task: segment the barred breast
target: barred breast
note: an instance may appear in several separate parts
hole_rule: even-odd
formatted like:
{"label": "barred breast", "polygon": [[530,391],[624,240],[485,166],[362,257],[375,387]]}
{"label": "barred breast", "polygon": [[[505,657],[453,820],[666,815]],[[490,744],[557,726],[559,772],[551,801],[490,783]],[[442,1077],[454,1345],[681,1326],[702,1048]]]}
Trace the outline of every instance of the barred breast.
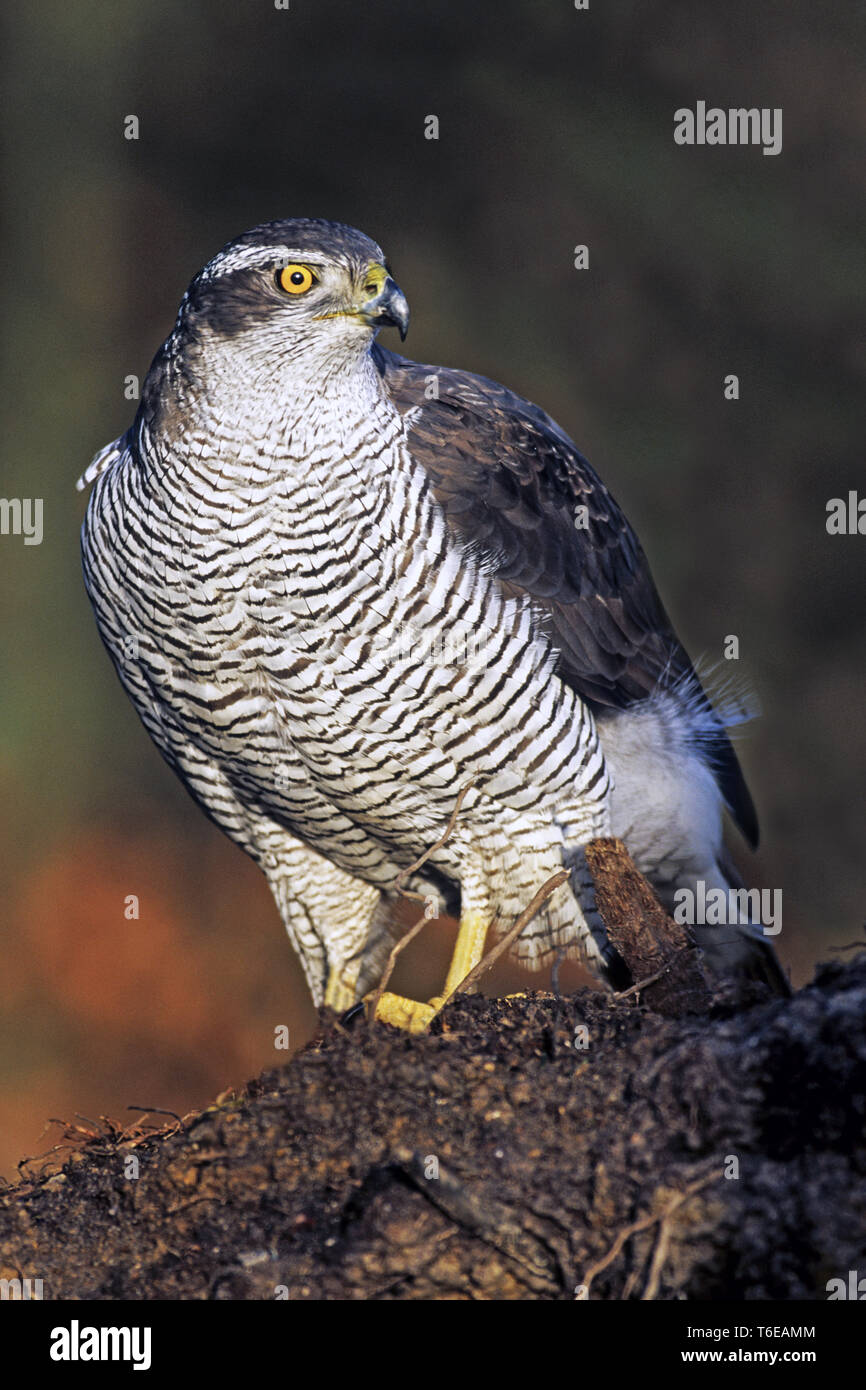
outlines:
{"label": "barred breast", "polygon": [[[462,785],[474,783],[465,805],[478,835],[488,834],[506,856],[510,827],[554,827],[562,842],[585,839],[609,789],[593,719],[574,692],[555,678],[553,655],[529,600],[505,597],[484,558],[456,542],[408,449],[404,421],[390,403],[376,395],[360,402],[353,418],[319,410],[314,430],[302,418],[271,422],[267,436],[256,438],[248,418],[229,429],[200,416],[197,432],[166,440],[142,425],[99,478],[88,509],[83,540],[86,582],[108,650],[151,735],[206,809],[246,850],[261,857],[256,821],[263,813],[366,882],[386,886],[439,835]],[[437,856],[443,870],[459,879],[460,837]]]}

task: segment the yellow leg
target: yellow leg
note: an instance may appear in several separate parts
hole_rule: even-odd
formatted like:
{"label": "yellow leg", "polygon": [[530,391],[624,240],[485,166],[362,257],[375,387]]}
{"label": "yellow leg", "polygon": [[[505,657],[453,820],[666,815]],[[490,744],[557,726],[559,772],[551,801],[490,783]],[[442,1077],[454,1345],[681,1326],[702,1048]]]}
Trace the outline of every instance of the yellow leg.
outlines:
{"label": "yellow leg", "polygon": [[457,938],[444,989],[445,998],[454,991],[483,957],[486,937],[489,925],[489,919],[486,913],[476,910],[470,910],[462,915]]}
{"label": "yellow leg", "polygon": [[356,1001],[356,995],[354,985],[347,982],[343,972],[334,966],[330,971],[326,988],[324,1003],[338,1013],[342,1013],[352,1006]]}
{"label": "yellow leg", "polygon": [[482,958],[489,924],[487,914],[477,910],[469,910],[461,918],[458,935],[442,995],[434,997],[427,1005],[390,993],[383,993],[376,1011],[376,1019],[413,1032],[420,1032],[425,1029],[448,997]]}

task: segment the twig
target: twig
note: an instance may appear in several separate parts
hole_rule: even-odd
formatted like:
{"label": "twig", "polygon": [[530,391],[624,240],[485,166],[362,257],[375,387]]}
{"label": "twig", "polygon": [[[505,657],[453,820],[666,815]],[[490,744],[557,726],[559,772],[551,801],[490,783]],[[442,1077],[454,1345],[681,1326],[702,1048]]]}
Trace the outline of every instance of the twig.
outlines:
{"label": "twig", "polygon": [[[402,870],[395,882],[395,891],[415,900],[425,901],[424,896],[405,889],[404,885],[409,876],[418,871],[432,855],[446,843],[452,834],[465,797],[474,784],[474,779],[470,779],[460,790],[446,828],[440,839],[426,850],[415,862]],[[421,931],[430,919],[425,914],[396,942],[389,955],[384,972],[373,995],[369,1012],[370,1026],[375,1021],[378,1005],[394,971],[399,955]]]}
{"label": "twig", "polygon": [[674,1212],[696,1193],[724,1176],[724,1170],[718,1169],[693,1182],[681,1192],[675,1193],[663,1210],[642,1218],[621,1229],[607,1253],[588,1268],[582,1280],[583,1297],[587,1298],[592,1281],[618,1257],[627,1241],[634,1235],[659,1224],[660,1228],[649,1275],[642,1301],[655,1299],[659,1287],[661,1272],[668,1253],[672,1229],[670,1219]]}
{"label": "twig", "polygon": [[371,1028],[375,1021],[379,1002],[389,982],[399,955],[423,929],[429,920],[426,916],[422,916],[394,945],[389,955],[384,972],[372,997],[369,1013],[369,1021]]}
{"label": "twig", "polygon": [[660,969],[653,974],[639,981],[623,991],[615,993],[613,997],[613,1002],[619,1002],[639,992],[654,983],[667,973],[681,954],[685,951],[691,949],[691,945],[685,945],[677,950],[664,964]]}
{"label": "twig", "polygon": [[658,1293],[662,1270],[668,1254],[673,1227],[670,1219],[672,1212],[680,1203],[672,1204],[660,1222],[648,1279],[641,1301],[654,1301]]}
{"label": "twig", "polygon": [[583,1291],[582,1296],[585,1300],[588,1296],[590,1287],[595,1277],[611,1264],[618,1256],[626,1243],[631,1237],[654,1224],[659,1219],[658,1214],[643,1218],[620,1230],[613,1244],[605,1255],[590,1266],[584,1276],[580,1286]]}
{"label": "twig", "polygon": [[507,933],[487,952],[479,962],[444,1000],[442,1008],[457,994],[469,991],[510,947],[548,899],[570,877],[569,870],[562,869],[553,874],[538,891]]}
{"label": "twig", "polygon": [[161,1107],[151,1106],[146,1107],[135,1105],[128,1105],[126,1108],[131,1111],[141,1112],[146,1116],[152,1114],[160,1114],[169,1116],[175,1120],[180,1124],[182,1123],[182,1117],[170,1110]]}
{"label": "twig", "polygon": [[406,892],[403,886],[409,877],[424,865],[435,852],[446,844],[452,834],[465,797],[474,785],[474,778],[466,782],[459,792],[447,826],[443,834],[437,842],[430,847],[412,864],[402,870],[395,881],[394,887],[396,891],[410,897],[423,899],[424,895]]}

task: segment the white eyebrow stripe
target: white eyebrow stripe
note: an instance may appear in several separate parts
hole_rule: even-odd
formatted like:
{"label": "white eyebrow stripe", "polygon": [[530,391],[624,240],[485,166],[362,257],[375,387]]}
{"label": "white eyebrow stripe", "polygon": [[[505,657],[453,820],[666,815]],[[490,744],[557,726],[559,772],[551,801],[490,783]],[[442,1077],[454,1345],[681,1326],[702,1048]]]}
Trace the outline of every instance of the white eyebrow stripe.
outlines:
{"label": "white eyebrow stripe", "polygon": [[213,279],[240,269],[271,265],[276,266],[291,260],[293,253],[291,249],[281,245],[259,246],[240,248],[217,259],[208,266],[202,274],[204,279]]}
{"label": "white eyebrow stripe", "polygon": [[324,255],[319,251],[302,248],[279,248],[281,252],[285,250],[285,259],[287,263],[296,262],[313,266],[324,266],[330,264],[336,264],[351,272],[355,269],[356,261],[351,257],[339,252],[334,252]]}
{"label": "white eyebrow stripe", "polygon": [[336,263],[349,273],[354,273],[356,266],[353,259],[338,252],[324,257],[321,252],[305,248],[277,244],[270,246],[257,246],[240,248],[215,259],[201,274],[201,280],[212,280],[241,269],[247,269],[261,266],[278,268],[295,261],[315,267]]}

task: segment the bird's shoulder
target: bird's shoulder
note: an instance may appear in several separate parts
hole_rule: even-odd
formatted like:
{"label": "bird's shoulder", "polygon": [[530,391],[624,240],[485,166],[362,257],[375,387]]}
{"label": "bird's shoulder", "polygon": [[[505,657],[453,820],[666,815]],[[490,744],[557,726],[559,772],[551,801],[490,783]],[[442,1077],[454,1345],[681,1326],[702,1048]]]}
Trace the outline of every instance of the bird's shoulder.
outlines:
{"label": "bird's shoulder", "polygon": [[[375,345],[374,358],[386,391],[405,419],[410,453],[426,472],[453,535],[487,556],[505,592],[530,596],[541,614],[557,657],[557,672],[597,714],[627,709],[665,689],[682,693],[684,707],[711,714],[712,707],[664,609],[639,540],[608,488],[566,433],[542,409],[496,382],[474,373],[416,363]],[[720,722],[717,736],[704,745],[724,798],[749,842],[757,843],[757,816],[733,749]]]}
{"label": "bird's shoulder", "polygon": [[674,680],[691,667],[662,606],[639,541],[612,494],[569,437],[542,409],[492,380],[467,372],[414,363],[376,346],[376,358],[387,392],[406,419],[410,451],[424,468],[454,533],[490,554],[500,581],[530,596],[547,611],[563,674],[590,702],[621,708],[653,691],[665,675]]}

